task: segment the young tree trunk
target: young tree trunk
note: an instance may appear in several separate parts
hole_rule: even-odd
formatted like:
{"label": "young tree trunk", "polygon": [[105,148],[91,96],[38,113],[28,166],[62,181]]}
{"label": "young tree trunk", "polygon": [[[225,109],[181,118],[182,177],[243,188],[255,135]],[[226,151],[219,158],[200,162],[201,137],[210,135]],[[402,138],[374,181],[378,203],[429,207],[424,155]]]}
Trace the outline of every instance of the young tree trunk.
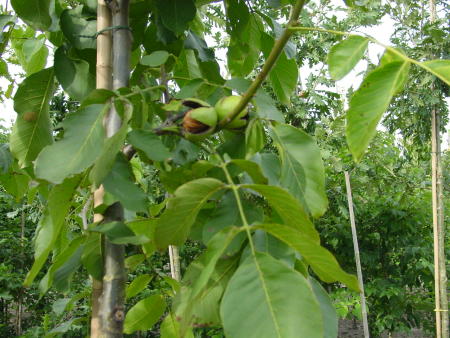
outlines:
{"label": "young tree trunk", "polygon": [[[105,31],[97,36],[97,53],[96,76],[96,89],[112,89],[112,36],[111,31]],[[91,302],[92,306],[91,325],[91,338],[97,338],[101,336],[100,300],[103,289],[102,281],[92,278],[92,289]],[[111,26],[112,22],[111,13],[104,0],[98,0],[97,19],[97,32]],[[103,200],[103,187],[99,187],[94,193],[94,207],[102,204]],[[94,222],[99,222],[103,219],[103,215],[99,214],[94,214]]]}
{"label": "young tree trunk", "polygon": [[[125,286],[126,278],[124,262],[124,246],[111,243],[105,238],[103,291],[101,305],[102,333],[103,337],[123,337],[123,324],[125,317],[124,301],[125,299]],[[130,69],[131,32],[125,27],[129,27],[129,0],[108,1],[109,8],[112,14],[113,27],[117,27],[113,32],[113,88],[116,89],[128,86]],[[118,131],[121,125],[121,119],[113,107],[109,113],[105,121],[106,134],[109,138]],[[109,206],[105,213],[105,222],[115,221],[119,221],[123,220],[123,209],[119,202]]]}
{"label": "young tree trunk", "polygon": [[345,170],[345,176],[347,195],[351,226],[353,242],[357,273],[359,284],[361,290],[360,294],[361,300],[361,306],[363,323],[364,335],[365,338],[369,338],[369,331],[367,315],[366,303],[363,280],[361,264],[360,259],[359,248],[356,229],[354,213],[353,206],[352,193],[349,174]]}

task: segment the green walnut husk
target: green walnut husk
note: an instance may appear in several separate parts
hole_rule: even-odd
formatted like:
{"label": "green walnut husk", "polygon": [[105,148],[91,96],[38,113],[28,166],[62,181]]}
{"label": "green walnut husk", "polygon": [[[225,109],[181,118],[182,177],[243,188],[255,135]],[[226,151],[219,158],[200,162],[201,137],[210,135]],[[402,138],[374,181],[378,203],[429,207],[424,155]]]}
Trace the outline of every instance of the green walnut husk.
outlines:
{"label": "green walnut husk", "polygon": [[182,104],[187,107],[194,109],[204,107],[212,107],[208,103],[202,100],[195,98],[187,98],[182,101]]}
{"label": "green walnut husk", "polygon": [[[215,107],[219,121],[223,120],[228,114],[232,112],[239,103],[242,98],[241,96],[229,96],[221,99],[216,103]],[[245,107],[233,120],[224,126],[224,129],[228,129],[233,130],[240,129],[246,126],[248,122],[248,112]]]}
{"label": "green walnut husk", "polygon": [[203,139],[209,136],[214,133],[217,123],[218,119],[217,114],[214,108],[210,107],[202,107],[200,108],[193,109],[187,112],[183,120],[183,128],[185,137],[190,140],[194,141],[198,141]]}

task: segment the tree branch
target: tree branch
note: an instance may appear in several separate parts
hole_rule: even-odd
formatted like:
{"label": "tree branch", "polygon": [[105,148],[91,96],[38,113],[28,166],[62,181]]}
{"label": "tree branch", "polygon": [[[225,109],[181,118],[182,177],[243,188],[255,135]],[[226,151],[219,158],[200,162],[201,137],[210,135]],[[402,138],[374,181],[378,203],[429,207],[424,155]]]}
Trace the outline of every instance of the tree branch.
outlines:
{"label": "tree branch", "polygon": [[219,122],[219,126],[222,127],[232,121],[247,105],[253,97],[273,67],[287,42],[292,34],[293,32],[289,29],[298,24],[298,18],[307,0],[297,0],[297,1],[291,12],[290,19],[283,33],[275,43],[261,71],[244,94],[239,103],[232,112],[231,112],[223,119]]}

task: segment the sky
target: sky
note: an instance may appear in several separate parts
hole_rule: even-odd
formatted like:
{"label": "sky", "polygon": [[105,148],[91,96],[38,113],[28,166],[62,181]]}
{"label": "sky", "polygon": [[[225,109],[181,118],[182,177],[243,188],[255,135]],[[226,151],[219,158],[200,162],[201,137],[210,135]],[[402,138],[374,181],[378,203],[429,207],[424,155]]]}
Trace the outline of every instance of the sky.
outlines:
{"label": "sky", "polygon": [[[364,33],[374,38],[384,44],[389,45],[390,36],[393,31],[393,22],[388,16],[384,16],[381,24],[377,26],[367,27],[359,30],[358,33]],[[361,60],[349,74],[342,79],[336,82],[336,92],[345,93],[351,87],[358,88],[362,80],[361,72],[365,70],[367,66],[367,61]],[[16,115],[14,111],[12,99],[0,103],[0,124],[6,127],[10,127],[14,122]],[[380,45],[369,44],[368,52],[368,56],[372,63],[377,63],[384,50]],[[312,71],[316,71],[318,69],[309,69],[307,66],[300,69],[300,81],[306,84],[306,79]],[[226,49],[215,49],[216,57],[221,60],[226,60]],[[449,136],[447,132],[443,137],[443,141],[442,148],[446,150],[449,146]],[[4,78],[0,78],[0,87],[5,90],[9,84],[8,80]],[[17,73],[21,71],[19,67],[8,65],[10,72]],[[331,2],[337,6],[343,6],[342,0],[331,0]],[[339,19],[345,16],[345,13],[335,13]],[[224,64],[221,64],[222,74],[226,74],[226,70]],[[4,7],[8,0],[0,0],[0,4]],[[49,56],[48,65],[52,64],[51,56]]]}

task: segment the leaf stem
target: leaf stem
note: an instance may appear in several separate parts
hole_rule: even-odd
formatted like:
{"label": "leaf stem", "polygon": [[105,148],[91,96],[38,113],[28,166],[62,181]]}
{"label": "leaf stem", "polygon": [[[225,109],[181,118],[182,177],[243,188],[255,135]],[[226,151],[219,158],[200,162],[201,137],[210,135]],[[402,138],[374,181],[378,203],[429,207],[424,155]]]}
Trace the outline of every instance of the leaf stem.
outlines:
{"label": "leaf stem", "polygon": [[273,67],[293,32],[290,28],[298,24],[298,18],[307,0],[297,0],[297,1],[291,12],[291,15],[287,26],[282,34],[275,43],[261,71],[244,94],[238,105],[223,119],[219,122],[219,126],[222,127],[232,121],[247,105],[253,97]]}
{"label": "leaf stem", "polygon": [[221,167],[225,174],[227,180],[232,190],[235,197],[241,219],[243,223],[243,226],[247,234],[252,254],[254,257],[256,252],[252,238],[251,229],[248,223],[243,207],[241,199],[238,192],[239,186],[234,183],[230,174],[227,168],[227,163],[222,159],[220,155],[216,153],[215,155],[221,163]]}

